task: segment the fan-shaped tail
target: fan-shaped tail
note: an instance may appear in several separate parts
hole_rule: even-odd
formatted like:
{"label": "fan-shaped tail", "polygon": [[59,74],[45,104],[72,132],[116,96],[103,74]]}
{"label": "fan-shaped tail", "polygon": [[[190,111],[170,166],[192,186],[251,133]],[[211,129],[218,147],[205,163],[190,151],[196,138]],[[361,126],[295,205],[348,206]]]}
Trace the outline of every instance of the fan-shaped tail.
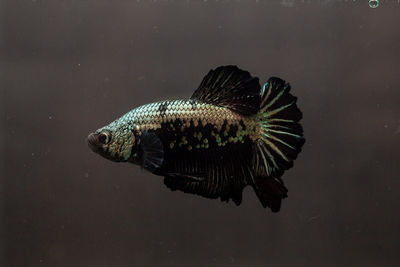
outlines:
{"label": "fan-shaped tail", "polygon": [[253,164],[255,172],[254,184],[253,186],[263,206],[270,206],[272,210],[279,210],[281,199],[286,197],[287,190],[280,178],[285,170],[291,168],[305,141],[302,127],[299,123],[302,117],[302,113],[298,108],[296,104],[297,98],[290,94],[290,85],[281,79],[272,77],[264,86],[261,91],[261,102],[260,109],[256,117],[259,124],[259,137],[256,143],[256,152],[253,160]]}

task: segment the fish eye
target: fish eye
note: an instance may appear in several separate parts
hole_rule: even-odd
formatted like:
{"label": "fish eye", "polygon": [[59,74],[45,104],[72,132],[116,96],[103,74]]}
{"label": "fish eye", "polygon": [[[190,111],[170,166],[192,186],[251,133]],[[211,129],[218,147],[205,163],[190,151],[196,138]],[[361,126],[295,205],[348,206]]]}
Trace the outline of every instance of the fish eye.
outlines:
{"label": "fish eye", "polygon": [[110,139],[110,134],[106,132],[102,132],[101,134],[100,132],[98,139],[99,137],[99,141],[103,144],[107,144],[110,141],[111,137]]}

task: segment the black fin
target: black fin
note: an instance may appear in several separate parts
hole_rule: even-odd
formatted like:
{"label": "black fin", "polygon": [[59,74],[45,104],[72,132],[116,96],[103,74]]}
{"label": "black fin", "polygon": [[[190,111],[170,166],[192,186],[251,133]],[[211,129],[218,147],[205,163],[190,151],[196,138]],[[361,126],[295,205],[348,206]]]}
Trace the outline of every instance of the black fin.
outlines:
{"label": "black fin", "polygon": [[204,180],[206,178],[202,175],[196,174],[197,175],[191,174],[192,175],[186,174],[187,175],[183,174],[173,173],[168,173],[169,178],[170,177],[174,177],[185,178],[189,180],[196,181],[196,182]]}
{"label": "black fin", "polygon": [[273,212],[277,212],[280,210],[281,204],[282,199],[287,197],[287,193],[288,191],[284,185],[282,180],[271,177],[254,177],[254,182],[253,187],[257,196],[259,199],[263,207],[270,207]]}
{"label": "black fin", "polygon": [[161,166],[163,162],[164,158],[164,153],[163,146],[161,141],[155,133],[151,132],[144,131],[141,136],[141,145],[142,151],[143,165],[142,166],[146,169],[151,172],[153,172]]}
{"label": "black fin", "polygon": [[260,90],[261,90],[258,78],[251,76],[248,71],[244,71],[235,66],[221,66],[209,72],[203,79],[199,87],[192,95],[191,99],[196,99],[219,106],[226,107],[240,114],[247,115],[256,114],[259,108],[261,100],[260,97]]}
{"label": "black fin", "polygon": [[228,202],[231,198],[236,205],[240,205],[242,200],[242,190],[248,183],[246,178],[251,176],[250,169],[247,167],[242,165],[230,163],[226,161],[221,162],[215,161],[208,161],[206,164],[206,173],[204,179],[200,181],[189,178],[183,175],[182,176],[176,175],[175,176],[165,175],[164,184],[172,190],[179,190],[188,193],[199,195],[206,198],[214,199],[219,198],[223,201]]}
{"label": "black fin", "polygon": [[195,194],[207,198],[214,199],[219,198],[223,201],[228,202],[230,198],[237,206],[241,204],[242,198],[242,191],[246,184],[242,183],[241,182],[241,186],[234,188],[232,182],[234,181],[230,181],[225,177],[214,175],[216,176],[208,177],[202,181],[197,181],[190,179],[186,177],[175,176],[173,177],[169,176],[165,176],[164,183],[167,187],[173,191],[178,190],[186,193]]}
{"label": "black fin", "polygon": [[260,137],[256,143],[256,153],[254,159],[254,166],[257,175],[280,177],[284,171],[292,167],[293,163],[301,149],[305,141],[303,137],[303,131],[302,126],[297,122],[302,118],[302,114],[296,104],[297,98],[290,93],[291,86],[281,79],[273,77],[265,84],[261,92],[262,99],[259,114],[257,115],[260,125]]}

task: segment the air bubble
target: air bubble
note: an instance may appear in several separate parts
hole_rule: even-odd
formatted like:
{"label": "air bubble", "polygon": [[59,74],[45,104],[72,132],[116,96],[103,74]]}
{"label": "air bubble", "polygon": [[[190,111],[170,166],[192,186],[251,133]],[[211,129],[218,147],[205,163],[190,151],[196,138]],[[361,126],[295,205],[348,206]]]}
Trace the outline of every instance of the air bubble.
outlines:
{"label": "air bubble", "polygon": [[369,0],[369,2],[368,3],[370,8],[377,8],[379,5],[379,0]]}

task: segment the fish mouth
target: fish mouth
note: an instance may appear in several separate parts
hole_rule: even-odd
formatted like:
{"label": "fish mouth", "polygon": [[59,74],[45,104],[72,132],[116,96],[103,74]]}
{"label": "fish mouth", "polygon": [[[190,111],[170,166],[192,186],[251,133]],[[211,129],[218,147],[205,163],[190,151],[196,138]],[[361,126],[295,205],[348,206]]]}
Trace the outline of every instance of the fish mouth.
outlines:
{"label": "fish mouth", "polygon": [[90,133],[88,137],[87,138],[88,145],[91,150],[96,153],[98,153],[100,152],[101,144],[99,141],[99,134],[97,133]]}
{"label": "fish mouth", "polygon": [[100,134],[96,133],[92,133],[88,135],[87,140],[89,148],[94,152],[100,155],[105,158],[115,162],[120,162],[127,161],[122,158],[112,156],[103,149],[103,144],[100,142],[99,137]]}

